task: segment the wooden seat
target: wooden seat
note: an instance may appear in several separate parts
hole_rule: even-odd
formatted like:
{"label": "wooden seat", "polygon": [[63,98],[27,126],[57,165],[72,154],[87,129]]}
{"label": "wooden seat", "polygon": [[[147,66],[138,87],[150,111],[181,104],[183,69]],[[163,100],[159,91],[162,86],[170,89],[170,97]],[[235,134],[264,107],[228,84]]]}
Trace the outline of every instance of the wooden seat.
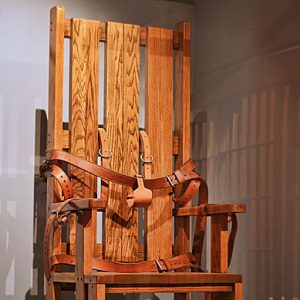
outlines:
{"label": "wooden seat", "polygon": [[[217,299],[219,294],[227,299],[242,300],[242,275],[228,273],[228,264],[231,258],[236,230],[236,213],[246,212],[243,204],[208,205],[206,181],[200,176],[188,182],[179,170],[172,175],[176,183],[174,187],[170,175],[190,159],[190,24],[183,22],[177,24],[174,30],[161,28],[143,28],[137,25],[116,23],[103,23],[99,21],[79,19],[64,19],[64,7],[55,7],[51,9],[50,24],[49,108],[48,115],[48,148],[49,152],[47,186],[48,215],[50,222],[45,234],[45,264],[47,280],[47,299],[59,299],[61,290],[67,285],[75,290],[77,299],[104,299],[107,293],[173,292],[177,299],[188,299],[188,292],[204,292],[207,299]],[[184,267],[172,272],[148,272],[138,273],[96,272],[92,262],[106,260],[125,264],[166,259],[190,252],[190,217],[196,217],[196,232],[192,249],[197,267]],[[94,173],[78,165],[51,158],[51,149],[67,151],[75,157],[128,176],[135,177],[136,183],[145,193],[144,181],[162,177],[166,187],[147,191],[153,197],[140,197],[135,186],[123,185],[105,177],[101,178],[101,192],[97,192],[99,183]],[[63,126],[64,39],[70,39],[70,72],[69,121],[67,126]],[[200,272],[201,256],[207,216],[212,218],[211,261],[211,273]],[[200,189],[198,206],[191,207],[189,192],[180,197],[192,184]],[[140,104],[143,84],[145,88],[145,126],[140,125]],[[97,242],[97,222],[102,222],[102,243]],[[69,259],[67,264],[76,266],[68,270],[59,260],[62,256]],[[99,93],[99,84],[102,80],[105,86],[104,100]],[[104,124],[99,124],[98,116],[99,110],[104,111]],[[105,59],[101,62],[100,43],[104,43]],[[232,221],[232,229],[229,236],[228,221]],[[141,54],[141,47],[145,47],[145,60]],[[104,79],[98,72],[104,66]],[[61,203],[66,203],[62,209]]]}

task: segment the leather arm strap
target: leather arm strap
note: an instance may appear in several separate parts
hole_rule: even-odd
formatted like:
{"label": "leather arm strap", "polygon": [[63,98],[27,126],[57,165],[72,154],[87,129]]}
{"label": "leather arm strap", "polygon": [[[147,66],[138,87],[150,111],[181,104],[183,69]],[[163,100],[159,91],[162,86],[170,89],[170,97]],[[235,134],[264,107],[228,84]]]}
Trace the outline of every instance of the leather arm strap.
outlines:
{"label": "leather arm strap", "polygon": [[[113,182],[132,187],[133,188],[137,185],[137,181],[136,177],[133,177],[110,170],[101,166],[96,165],[90,162],[83,159],[70,154],[64,151],[54,149],[50,151],[50,156],[47,163],[55,164],[55,160],[63,161],[68,163],[83,170],[92,174]],[[145,188],[152,189],[158,189],[167,188],[173,185],[174,186],[180,183],[174,173],[168,177],[164,177],[153,179],[145,179],[144,182]],[[199,175],[194,171],[195,165],[192,160],[188,160],[179,170],[185,181],[185,182],[189,181],[193,179],[200,179]]]}
{"label": "leather arm strap", "polygon": [[[50,271],[52,263],[51,261],[50,254],[50,237],[51,233],[55,220],[58,220],[59,215],[64,209],[68,204],[72,204],[73,201],[76,210],[76,201],[78,201],[78,199],[74,198],[70,198],[58,204],[48,219],[45,227],[44,236],[43,246],[44,246],[43,252],[44,254],[44,269],[45,275],[48,281],[50,278]],[[105,205],[107,201],[107,199],[95,199],[91,198],[90,200],[95,200]]]}
{"label": "leather arm strap", "polygon": [[53,224],[59,213],[65,206],[73,200],[74,199],[70,198],[60,203],[55,212],[51,214],[47,221],[45,228],[44,235],[44,244],[43,242],[44,247],[43,251],[44,255],[44,270],[46,278],[49,282],[50,276],[50,268],[51,264],[50,253],[50,248],[49,250],[50,244],[50,235],[52,230]]}

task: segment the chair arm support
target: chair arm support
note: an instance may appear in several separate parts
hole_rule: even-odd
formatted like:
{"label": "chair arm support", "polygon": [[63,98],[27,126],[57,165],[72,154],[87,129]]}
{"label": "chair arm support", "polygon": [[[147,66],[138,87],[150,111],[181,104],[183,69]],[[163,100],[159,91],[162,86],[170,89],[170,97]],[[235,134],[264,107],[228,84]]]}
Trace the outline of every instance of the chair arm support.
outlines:
{"label": "chair arm support", "polygon": [[[235,239],[237,232],[238,227],[236,213],[217,213],[211,215],[211,272],[216,272],[227,273],[232,257]],[[230,233],[228,236],[228,223],[230,220],[232,224]],[[230,219],[227,217],[230,216]]]}

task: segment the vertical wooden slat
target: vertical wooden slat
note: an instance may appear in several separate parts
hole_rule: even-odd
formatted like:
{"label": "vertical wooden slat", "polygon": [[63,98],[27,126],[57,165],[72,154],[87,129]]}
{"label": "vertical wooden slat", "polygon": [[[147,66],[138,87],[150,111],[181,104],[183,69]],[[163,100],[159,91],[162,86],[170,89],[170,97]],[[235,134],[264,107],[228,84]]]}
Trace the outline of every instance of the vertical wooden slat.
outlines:
{"label": "vertical wooden slat", "polygon": [[[54,148],[61,149],[62,131],[63,87],[64,48],[64,8],[58,6],[51,9],[50,18],[50,46],[49,69],[49,85],[48,120],[48,135],[47,148],[50,149]],[[47,178],[47,215],[50,216],[52,209],[51,205],[54,200],[54,183],[53,178]],[[60,226],[54,229],[52,242],[53,254],[61,253],[61,228]],[[47,286],[46,299],[60,299],[59,287],[51,282],[48,282]]]}
{"label": "vertical wooden slat", "polygon": [[[99,22],[86,20],[72,19],[71,30],[71,77],[70,100],[70,121],[71,143],[70,150],[72,154],[97,164],[98,139],[98,100],[99,36]],[[96,212],[86,211],[83,212],[84,234],[84,273],[88,273],[91,269],[91,258],[94,250],[96,223]],[[96,188],[96,178],[89,174],[75,168],[71,168],[72,175],[74,175],[72,181],[75,197],[94,197]],[[75,225],[70,231],[74,239],[75,233]]]}
{"label": "vertical wooden slat", "polygon": [[[190,24],[182,22],[176,25],[176,29],[179,33],[179,48],[176,52],[175,79],[175,100],[174,104],[175,114],[175,125],[174,123],[175,134],[179,139],[179,148],[178,155],[175,162],[175,168],[179,168],[182,164],[190,158]],[[189,252],[189,243],[190,239],[189,224],[189,217],[182,217],[180,218],[175,218],[175,245],[176,255]],[[176,190],[177,197],[180,193],[180,188]]]}
{"label": "vertical wooden slat", "polygon": [[58,149],[62,149],[62,139],[63,121],[62,117],[63,111],[63,79],[64,57],[64,8],[59,6],[51,8],[50,17],[50,41],[49,74],[49,91],[48,114],[48,149],[54,148]]}
{"label": "vertical wooden slat", "polygon": [[[140,33],[140,27],[134,25],[114,23],[107,23],[106,73],[105,116],[105,125],[109,139],[109,146],[112,151],[111,166],[113,170],[133,176],[138,173],[138,139],[139,133],[138,129],[139,111],[139,80],[140,58],[139,49]],[[110,183],[110,190],[105,228],[105,257],[114,261],[135,261],[138,259],[137,228],[137,213],[136,209],[129,208],[126,201],[126,196],[132,192],[129,188]]]}
{"label": "vertical wooden slat", "polygon": [[[148,28],[147,36],[146,57],[146,96],[145,119],[146,129],[152,149],[153,161],[153,170],[152,174],[153,178],[168,175],[172,170],[172,125],[173,103],[172,91],[173,89],[173,30],[154,28]],[[146,217],[146,226],[147,230],[146,237],[146,244],[147,260],[155,259],[159,257],[168,257],[172,256],[172,199],[168,194],[170,190],[163,190],[161,191],[154,191],[152,203],[147,210]]]}

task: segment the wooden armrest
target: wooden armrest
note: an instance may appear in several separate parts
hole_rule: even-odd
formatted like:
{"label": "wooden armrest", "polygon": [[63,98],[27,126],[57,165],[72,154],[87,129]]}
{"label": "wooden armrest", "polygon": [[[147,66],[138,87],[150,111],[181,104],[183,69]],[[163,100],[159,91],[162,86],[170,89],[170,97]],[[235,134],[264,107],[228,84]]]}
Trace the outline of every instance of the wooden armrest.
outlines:
{"label": "wooden armrest", "polygon": [[205,207],[204,211],[206,215],[224,214],[237,213],[245,213],[246,211],[246,205],[244,204],[212,204]]}
{"label": "wooden armrest", "polygon": [[181,217],[182,216],[196,216],[200,214],[201,212],[206,215],[209,216],[219,214],[243,213],[247,212],[246,211],[246,205],[244,204],[210,204],[204,207],[203,206],[183,207],[173,209],[173,216]]}
{"label": "wooden armrest", "polygon": [[[64,207],[61,211],[61,213],[72,211],[83,210],[90,209],[105,210],[107,203],[105,200],[95,199],[97,198],[92,198],[78,199],[74,198],[74,200],[73,200]],[[52,206],[52,211],[55,211],[60,203],[60,202],[56,203],[53,203]]]}

